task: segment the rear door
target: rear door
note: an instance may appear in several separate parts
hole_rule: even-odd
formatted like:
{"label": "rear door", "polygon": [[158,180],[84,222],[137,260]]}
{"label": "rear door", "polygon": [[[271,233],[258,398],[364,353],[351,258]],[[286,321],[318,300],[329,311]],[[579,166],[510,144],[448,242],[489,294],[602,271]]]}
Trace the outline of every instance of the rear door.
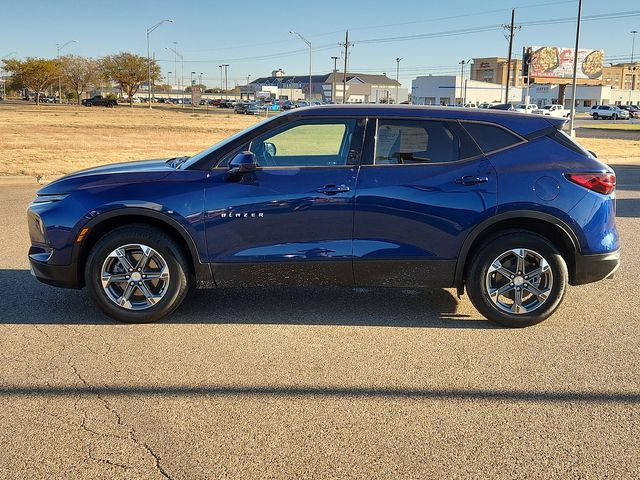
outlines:
{"label": "rear door", "polygon": [[452,286],[456,262],[464,238],[475,225],[495,213],[497,202],[497,184],[495,171],[465,129],[459,122],[422,118],[390,119],[380,118],[368,128],[368,142],[357,183],[355,220],[354,225],[354,276],[357,285],[410,286]]}

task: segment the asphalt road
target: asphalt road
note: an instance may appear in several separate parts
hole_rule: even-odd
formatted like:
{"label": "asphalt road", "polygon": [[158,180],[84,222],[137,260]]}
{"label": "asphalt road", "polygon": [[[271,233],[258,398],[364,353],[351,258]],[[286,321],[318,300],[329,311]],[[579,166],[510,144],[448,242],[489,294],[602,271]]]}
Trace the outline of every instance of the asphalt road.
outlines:
{"label": "asphalt road", "polygon": [[0,478],[169,478],[173,479],[362,478],[541,478],[640,478],[640,305],[637,273],[640,269],[640,166],[618,166],[619,225],[624,243],[621,268],[614,280],[570,289],[557,315],[537,326],[520,330],[502,329],[480,318],[465,296],[459,301],[451,290],[420,291],[309,289],[198,291],[167,321],[151,325],[114,324],[94,308],[83,291],[64,291],[40,284],[27,272],[25,208],[36,187],[22,185],[0,185],[0,286],[4,301],[0,316]]}

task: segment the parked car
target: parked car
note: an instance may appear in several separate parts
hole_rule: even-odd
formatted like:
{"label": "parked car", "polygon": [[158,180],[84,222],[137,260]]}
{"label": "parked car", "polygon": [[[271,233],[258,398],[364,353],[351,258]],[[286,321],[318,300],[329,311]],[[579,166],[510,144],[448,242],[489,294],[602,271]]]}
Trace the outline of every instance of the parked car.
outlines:
{"label": "parked car", "polygon": [[466,103],[462,106],[465,108],[478,108],[478,105],[474,103]]}
{"label": "parked car", "polygon": [[570,110],[565,108],[561,105],[557,104],[550,105],[546,105],[541,108],[534,111],[534,113],[539,114],[557,117],[561,117],[568,118],[570,115]]}
{"label": "parked car", "polygon": [[82,100],[81,104],[88,107],[95,106],[102,106],[111,108],[117,106],[117,102],[115,99],[104,97],[101,95],[96,95],[90,98]]}
{"label": "parked car", "polygon": [[626,110],[629,114],[629,118],[633,118],[635,119],[640,118],[640,108],[637,107],[633,105],[620,105],[619,108]]}
{"label": "parked car", "polygon": [[248,103],[236,103],[234,107],[234,112],[240,114],[244,114],[248,105]]}
{"label": "parked car", "polygon": [[111,317],[126,322],[152,322],[176,310],[192,286],[240,287],[240,297],[254,285],[307,284],[373,287],[455,287],[461,295],[466,289],[473,304],[483,316],[507,326],[520,327],[542,322],[559,307],[568,285],[579,285],[607,278],[619,267],[619,235],[615,223],[615,173],[562,131],[566,119],[483,110],[365,105],[353,106],[335,105],[296,110],[267,119],[189,158],[142,161],[101,166],[68,175],[41,188],[28,208],[29,258],[33,274],[43,282],[70,288],[87,287],[94,302]]}
{"label": "parked car", "polygon": [[599,118],[615,120],[620,119],[629,119],[629,112],[618,107],[614,105],[596,105],[591,108],[590,113],[594,120],[598,120]]}
{"label": "parked car", "polygon": [[509,103],[502,103],[500,104],[494,104],[489,106],[488,109],[497,110],[513,111],[514,109],[513,105]]}
{"label": "parked car", "polygon": [[528,104],[520,103],[522,104],[517,104],[514,108],[515,111],[522,113],[532,113],[539,108],[536,104]]}

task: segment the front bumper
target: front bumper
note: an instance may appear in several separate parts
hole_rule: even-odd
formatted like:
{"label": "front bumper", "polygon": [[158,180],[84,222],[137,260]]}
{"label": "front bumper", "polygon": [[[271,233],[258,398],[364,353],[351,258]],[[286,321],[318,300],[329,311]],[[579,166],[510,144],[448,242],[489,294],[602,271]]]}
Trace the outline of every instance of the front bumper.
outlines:
{"label": "front bumper", "polygon": [[29,259],[31,268],[31,273],[40,281],[46,284],[62,288],[79,289],[83,287],[78,278],[78,273],[74,265],[51,265],[44,261],[37,260],[38,254],[29,255]]}
{"label": "front bumper", "polygon": [[571,285],[580,285],[595,282],[606,278],[612,275],[618,268],[620,264],[620,249],[616,251],[604,254],[586,255],[576,254],[575,259],[575,266],[574,273],[571,279]]}

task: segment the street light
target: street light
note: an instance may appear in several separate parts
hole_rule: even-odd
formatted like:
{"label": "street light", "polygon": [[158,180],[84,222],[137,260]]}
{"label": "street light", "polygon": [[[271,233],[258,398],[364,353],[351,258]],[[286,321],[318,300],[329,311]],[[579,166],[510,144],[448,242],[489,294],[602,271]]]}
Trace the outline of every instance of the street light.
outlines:
{"label": "street light", "polygon": [[471,59],[467,60],[463,60],[458,63],[461,64],[461,98],[462,105],[463,107],[466,102],[466,89],[464,88],[465,78],[465,65],[471,63]]}
{"label": "street light", "polygon": [[295,31],[289,31],[289,33],[293,35],[297,35],[302,41],[306,43],[309,48],[309,95],[308,102],[311,106],[311,99],[312,77],[312,43],[305,38],[299,33]]}
{"label": "street light", "polygon": [[577,88],[577,78],[578,56],[579,40],[582,11],[582,0],[579,0],[578,6],[576,30],[576,38],[574,54],[574,60],[572,84],[572,101],[570,111],[570,120],[569,131],[571,136],[575,137],[574,125],[575,109],[576,100],[577,96],[576,92]]}
{"label": "street light", "polygon": [[[250,90],[249,85],[251,74],[247,74],[247,100],[249,100],[250,96]],[[254,99],[255,101],[255,98]]]}
{"label": "street light", "polygon": [[399,81],[399,69],[400,61],[403,59],[399,57],[397,57],[396,60],[397,65],[396,72],[396,88],[395,103],[397,104],[399,103],[398,99]]}
{"label": "street light", "polygon": [[331,58],[334,62],[333,74],[332,79],[332,87],[331,98],[331,102],[335,104],[336,102],[335,98],[336,94],[335,89],[336,83],[337,61],[340,58],[336,56],[332,56]]}
{"label": "street light", "polygon": [[148,66],[147,71],[148,75],[147,76],[148,100],[148,108],[150,109],[152,108],[151,103],[152,88],[151,87],[151,69],[150,46],[150,33],[152,32],[165,22],[173,23],[173,20],[169,19],[164,19],[154,25],[146,30],[147,56],[147,62]]}
{"label": "street light", "polygon": [[632,43],[631,58],[631,62],[629,63],[633,63],[634,61],[634,55],[635,39],[635,35],[639,33],[637,32],[639,31],[633,30],[630,32],[632,36]]}
{"label": "street light", "polygon": [[[76,43],[78,42],[75,40],[71,40],[61,45],[57,43],[56,45],[57,49],[57,57],[59,60],[60,56],[60,51],[69,44]],[[61,77],[62,76],[58,75],[58,99],[59,103],[62,103],[61,92]]]}
{"label": "street light", "polygon": [[[181,80],[178,84],[178,88],[182,85],[181,93],[182,99],[183,100],[182,107],[184,107],[184,87],[183,82],[184,64],[184,60],[182,55],[178,53],[176,49],[168,47],[165,47],[165,49],[174,53],[174,58],[180,57],[181,63]],[[176,71],[175,77],[177,78],[177,68]],[[177,43],[173,41],[174,45]]]}
{"label": "street light", "polygon": [[228,67],[231,65],[227,64],[222,64],[222,66],[224,69],[224,84],[225,92],[227,95],[228,97]]}

